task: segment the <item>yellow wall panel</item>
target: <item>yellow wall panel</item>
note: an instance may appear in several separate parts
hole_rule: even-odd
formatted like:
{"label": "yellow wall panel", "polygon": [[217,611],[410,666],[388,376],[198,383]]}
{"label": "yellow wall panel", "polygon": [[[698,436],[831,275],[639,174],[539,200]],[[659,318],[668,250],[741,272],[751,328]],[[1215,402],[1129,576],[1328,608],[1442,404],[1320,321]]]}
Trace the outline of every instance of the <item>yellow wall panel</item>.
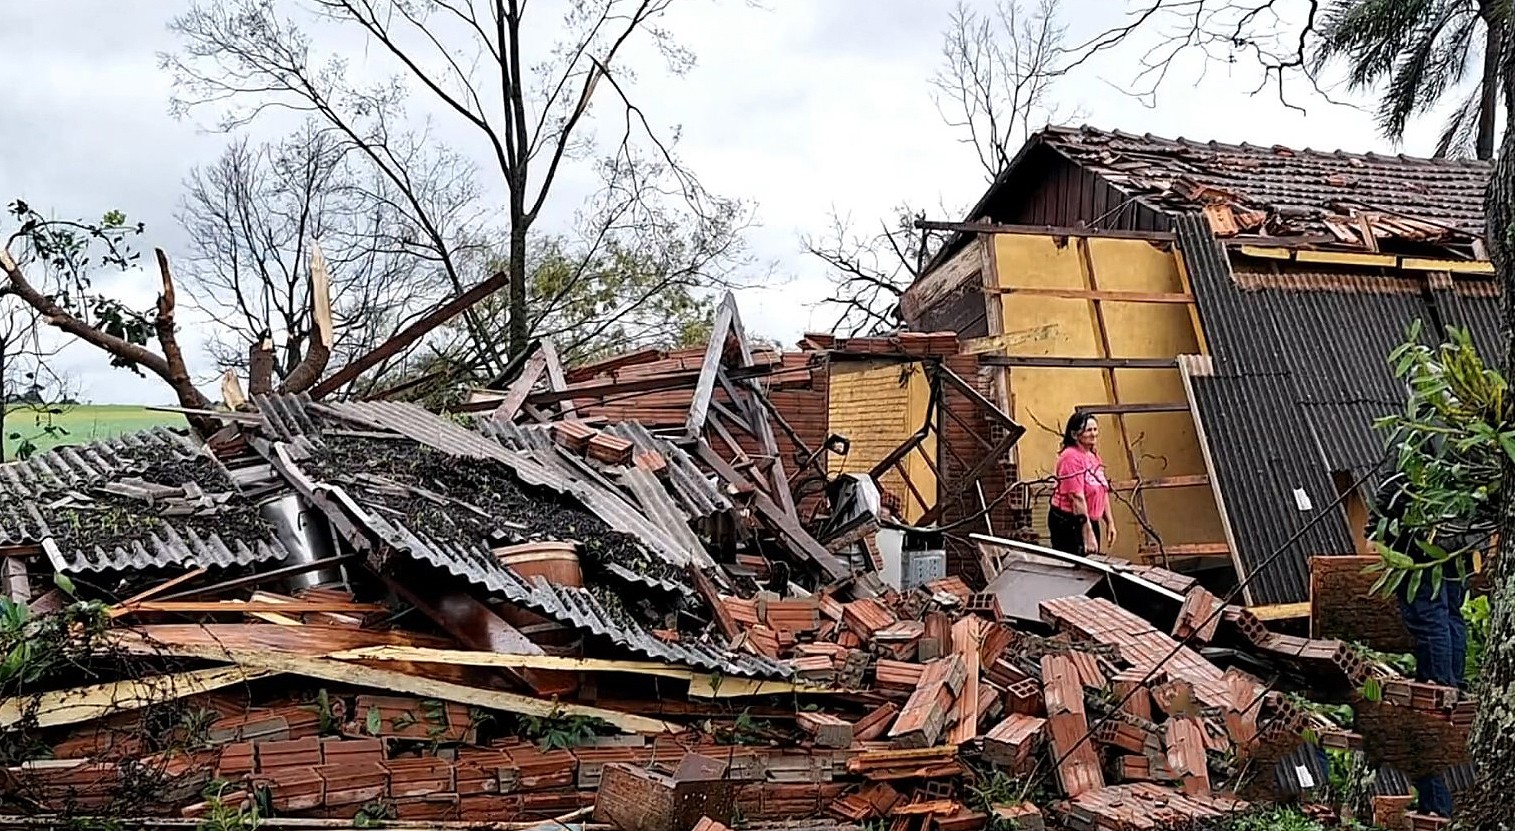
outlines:
{"label": "yellow wall panel", "polygon": [[[921,365],[917,363],[866,362],[842,363],[831,364],[828,416],[831,431],[847,437],[851,441],[849,453],[843,457],[828,454],[828,472],[833,475],[844,473],[865,473],[886,457],[922,426],[929,406],[930,384]],[[896,470],[889,470],[881,479],[880,486],[900,497],[906,520],[915,521],[936,503],[937,482],[922,453],[928,454],[935,462],[936,442],[934,433],[903,461],[918,496],[905,483],[904,477]]]}
{"label": "yellow wall panel", "polygon": [[[1003,295],[1003,332],[1040,331],[1041,337],[1008,345],[1002,354],[1059,357],[1169,358],[1201,351],[1190,308],[1186,304],[1106,301],[1087,300],[1016,295],[1015,288],[1053,288],[1172,294],[1185,291],[1173,253],[1145,241],[1096,238],[1057,240],[1049,236],[1004,234],[994,236],[997,284],[1010,292]],[[1029,429],[1015,450],[1022,480],[1039,480],[1053,475],[1063,423],[1077,406],[1182,402],[1186,398],[1177,369],[1013,368],[1007,371],[1012,415]],[[1112,480],[1152,479],[1203,474],[1206,468],[1189,413],[1100,414],[1100,452]],[[1139,501],[1146,523],[1167,545],[1217,542],[1225,538],[1209,487],[1145,488]],[[1135,559],[1141,547],[1155,544],[1133,511],[1129,489],[1113,505],[1120,538],[1114,553]],[[1044,513],[1048,505],[1044,494],[1034,509]]]}

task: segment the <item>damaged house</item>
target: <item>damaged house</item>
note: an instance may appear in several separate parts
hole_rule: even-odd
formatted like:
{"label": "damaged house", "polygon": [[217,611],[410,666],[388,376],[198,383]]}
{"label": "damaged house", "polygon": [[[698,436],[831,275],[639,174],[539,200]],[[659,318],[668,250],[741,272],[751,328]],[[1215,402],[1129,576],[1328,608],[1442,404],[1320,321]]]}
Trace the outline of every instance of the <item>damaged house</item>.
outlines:
{"label": "damaged house", "polygon": [[[1373,421],[1401,409],[1405,395],[1386,358],[1418,320],[1429,343],[1448,326],[1467,327],[1485,355],[1498,354],[1499,292],[1481,240],[1487,163],[1172,140],[1091,129],[1050,127],[1035,135],[961,223],[927,223],[953,234],[924,275],[906,292],[901,309],[911,329],[957,331],[981,363],[995,368],[995,402],[1030,431],[1013,451],[1017,478],[1032,483],[1052,473],[1061,423],[1076,407],[1103,416],[1102,454],[1116,481],[1120,556],[1241,584],[1247,604],[1265,618],[1307,617],[1313,557],[1369,553],[1363,530],[1369,498],[1387,452]],[[1021,505],[1035,526],[1045,522],[1046,488]]]}
{"label": "damaged house", "polygon": [[[1446,307],[1481,314],[1490,301],[1468,233],[1384,213],[1279,217],[1214,174],[1195,173],[1204,198],[1123,136],[1048,131],[1008,176],[1068,175],[1097,159],[1129,176],[1118,200],[1154,228],[1027,228],[1055,220],[998,201],[1027,187],[1001,182],[904,301],[916,331],[863,339],[810,334],[791,352],[753,345],[728,295],[703,348],[638,352],[565,368],[550,343],[537,343],[451,414],[396,400],[332,397],[372,356],[335,371],[307,395],[259,394],[234,409],[191,411],[203,435],[161,429],[42,454],[0,468],[0,829],[111,823],[130,828],[249,827],[670,831],[946,831],[1197,828],[1261,804],[1313,800],[1331,780],[1332,752],[1371,767],[1376,779],[1352,808],[1386,827],[1438,828],[1444,822],[1408,813],[1411,778],[1446,772],[1464,788],[1473,702],[1453,690],[1408,680],[1384,658],[1278,617],[1309,593],[1306,556],[1358,551],[1337,472],[1358,478],[1372,468],[1368,428],[1323,447],[1314,404],[1391,406],[1338,385],[1310,399],[1283,336],[1234,310],[1303,296],[1411,317]],[[1128,462],[1124,488],[1142,512],[1120,557],[1062,557],[1021,540],[1052,445],[1043,429],[1080,405],[1114,417],[1105,456]],[[1307,537],[1294,564],[1256,579],[1243,605],[1212,593],[1203,566],[1222,559],[1246,579],[1285,511],[1338,511],[1330,536]],[[1339,585],[1314,619],[1383,617],[1379,607]],[[1365,329],[1334,328],[1344,358],[1368,363]],[[1164,144],[1195,170],[1219,151]],[[1255,351],[1238,339],[1276,334]]]}

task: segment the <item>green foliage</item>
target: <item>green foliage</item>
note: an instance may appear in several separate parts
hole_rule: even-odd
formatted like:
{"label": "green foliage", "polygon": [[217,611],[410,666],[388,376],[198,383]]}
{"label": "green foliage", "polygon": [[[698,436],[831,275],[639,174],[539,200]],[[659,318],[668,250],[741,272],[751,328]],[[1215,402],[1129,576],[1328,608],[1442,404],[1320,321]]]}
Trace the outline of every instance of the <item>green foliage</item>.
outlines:
{"label": "green foliage", "polygon": [[1446,123],[1436,154],[1472,149],[1480,115],[1481,66],[1485,22],[1480,17],[1481,0],[1336,0],[1321,15],[1313,60],[1316,70],[1335,59],[1346,62],[1348,86],[1355,91],[1372,91],[1380,96],[1377,117],[1382,132],[1394,141],[1403,139],[1407,126],[1415,117],[1441,108],[1446,98],[1468,81],[1476,81]]}
{"label": "green foliage", "polygon": [[1484,656],[1487,650],[1488,636],[1490,624],[1490,608],[1489,597],[1485,595],[1476,597],[1469,596],[1465,602],[1462,610],[1466,623],[1468,638],[1465,665],[1465,677],[1468,683],[1473,684],[1479,678]]}
{"label": "green foliage", "polygon": [[1326,831],[1323,825],[1291,807],[1276,807],[1233,817],[1221,823],[1219,827],[1222,831]]}
{"label": "green foliage", "polygon": [[[1374,591],[1388,594],[1398,591],[1413,597],[1426,581],[1438,593],[1448,568],[1460,580],[1472,572],[1472,560],[1496,525],[1503,466],[1515,458],[1515,424],[1510,421],[1506,405],[1507,382],[1499,372],[1483,363],[1467,330],[1449,326],[1445,343],[1432,347],[1423,343],[1419,321],[1410,328],[1406,341],[1389,356],[1396,375],[1405,382],[1410,393],[1403,413],[1379,420],[1377,427],[1391,431],[1396,470],[1406,478],[1408,501],[1402,520],[1381,519],[1371,531],[1371,538],[1382,558],[1370,568],[1380,573]],[[1416,540],[1424,555],[1419,563],[1407,552],[1390,550],[1383,542],[1403,533]]]}
{"label": "green foliage", "polygon": [[613,726],[598,718],[580,715],[571,715],[555,712],[547,716],[521,716],[519,723],[518,736],[537,742],[541,750],[568,749],[588,743],[598,735],[616,733]]}
{"label": "green foliage", "polygon": [[375,828],[382,827],[385,822],[394,820],[398,818],[398,811],[396,806],[391,800],[381,799],[363,805],[355,815],[352,822],[354,828]]}
{"label": "green foliage", "polygon": [[257,801],[240,799],[235,803],[225,802],[225,795],[231,786],[223,781],[214,781],[203,792],[207,806],[206,813],[196,827],[198,831],[251,831],[261,826],[261,812]]}
{"label": "green foliage", "polygon": [[[22,200],[10,204],[9,211],[20,224],[17,235],[25,241],[28,255],[43,265],[48,282],[33,287],[48,296],[64,311],[105,334],[136,345],[145,345],[154,333],[153,318],[146,312],[130,309],[119,301],[99,293],[94,289],[94,274],[100,268],[122,270],[134,267],[141,254],[131,249],[130,240],[144,231],[142,223],[131,225],[120,211],[109,211],[98,221],[68,221],[48,219]],[[111,353],[113,366],[127,368],[141,375],[140,367],[123,356]]]}

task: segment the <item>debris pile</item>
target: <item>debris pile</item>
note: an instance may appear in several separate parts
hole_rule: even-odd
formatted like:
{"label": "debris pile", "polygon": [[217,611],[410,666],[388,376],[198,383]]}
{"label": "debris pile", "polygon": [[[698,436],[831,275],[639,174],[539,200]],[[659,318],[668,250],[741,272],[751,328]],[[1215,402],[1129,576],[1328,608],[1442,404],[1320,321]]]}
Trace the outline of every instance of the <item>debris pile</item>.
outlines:
{"label": "debris pile", "polygon": [[[567,373],[546,349],[531,354],[516,377],[475,395],[468,418],[445,418],[410,404],[257,396],[255,412],[216,413],[227,426],[203,443],[163,430],[52,452],[0,468],[5,606],[0,692],[1,827],[104,816],[137,827],[235,814],[403,824],[589,822],[631,831],[842,829],[886,821],[892,831],[975,831],[986,828],[1158,829],[1217,818],[1279,795],[1275,778],[1312,738],[1324,747],[1362,748],[1412,775],[1459,762],[1472,705],[1451,691],[1410,682],[1341,642],[1280,633],[1182,574],[1106,559],[1073,557],[1012,540],[972,534],[991,579],[981,584],[958,575],[922,580],[896,566],[905,537],[939,546],[940,530],[903,526],[865,486],[805,491],[800,470],[825,479],[824,447],[786,418],[773,390],[812,371],[786,355],[752,351],[728,302],[702,359],[642,355]],[[646,422],[602,415],[626,391],[660,396]],[[1357,733],[1323,716],[1298,690],[1327,703],[1358,703]],[[938,335],[897,343],[912,354],[947,349]]]}

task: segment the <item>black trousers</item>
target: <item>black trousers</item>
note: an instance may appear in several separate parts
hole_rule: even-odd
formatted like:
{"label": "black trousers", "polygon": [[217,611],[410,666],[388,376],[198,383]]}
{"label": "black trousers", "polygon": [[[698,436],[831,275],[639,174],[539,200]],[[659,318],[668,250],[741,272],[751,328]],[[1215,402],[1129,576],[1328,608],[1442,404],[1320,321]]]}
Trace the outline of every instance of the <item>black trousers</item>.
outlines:
{"label": "black trousers", "polygon": [[[1048,526],[1052,549],[1079,556],[1084,556],[1092,552],[1085,551],[1083,527],[1085,520],[1083,516],[1051,506],[1048,517]],[[1100,527],[1098,522],[1091,522],[1096,543],[1100,538]]]}

